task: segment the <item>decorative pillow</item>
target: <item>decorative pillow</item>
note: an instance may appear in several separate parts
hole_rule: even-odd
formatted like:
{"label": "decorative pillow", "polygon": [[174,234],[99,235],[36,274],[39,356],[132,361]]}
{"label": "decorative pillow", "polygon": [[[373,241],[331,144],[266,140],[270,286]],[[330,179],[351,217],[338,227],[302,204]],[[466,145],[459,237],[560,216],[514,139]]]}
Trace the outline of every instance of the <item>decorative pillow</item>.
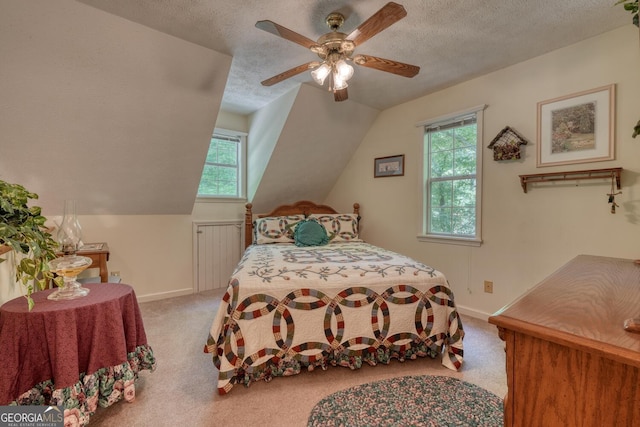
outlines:
{"label": "decorative pillow", "polygon": [[254,222],[254,230],[255,236],[254,240],[256,244],[281,243],[294,243],[294,238],[293,236],[295,225],[299,222],[305,219],[304,215],[299,215],[257,218]]}
{"label": "decorative pillow", "polygon": [[307,246],[321,246],[329,243],[329,239],[323,226],[314,219],[307,219],[296,224],[294,235],[295,245],[300,247]]}
{"label": "decorative pillow", "polygon": [[324,227],[331,242],[352,241],[362,241],[359,237],[358,216],[355,214],[313,214],[308,217],[317,220]]}

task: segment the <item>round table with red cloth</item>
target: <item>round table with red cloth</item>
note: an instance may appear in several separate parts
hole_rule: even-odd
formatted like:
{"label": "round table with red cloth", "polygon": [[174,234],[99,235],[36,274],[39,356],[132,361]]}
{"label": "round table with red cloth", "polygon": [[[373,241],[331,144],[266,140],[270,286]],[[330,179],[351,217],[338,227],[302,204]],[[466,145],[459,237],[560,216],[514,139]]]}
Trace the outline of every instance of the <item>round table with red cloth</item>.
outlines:
{"label": "round table with red cloth", "polygon": [[17,404],[41,404],[64,405],[66,409],[79,409],[83,425],[98,405],[107,406],[122,398],[132,401],[135,394],[133,382],[141,369],[155,370],[155,361],[152,350],[148,345],[140,311],[133,287],[124,284],[106,283],[83,284],[91,291],[87,296],[72,300],[53,301],[46,298],[54,289],[37,292],[32,295],[36,306],[29,312],[26,299],[21,296],[0,306],[0,405]]}

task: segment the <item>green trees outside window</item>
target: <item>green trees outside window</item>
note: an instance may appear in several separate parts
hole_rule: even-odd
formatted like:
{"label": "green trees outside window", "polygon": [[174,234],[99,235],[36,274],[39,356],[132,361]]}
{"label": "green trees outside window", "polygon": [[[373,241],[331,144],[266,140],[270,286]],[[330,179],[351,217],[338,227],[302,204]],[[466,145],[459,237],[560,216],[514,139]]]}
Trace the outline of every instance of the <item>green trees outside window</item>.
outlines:
{"label": "green trees outside window", "polygon": [[237,198],[242,197],[242,137],[213,134],[204,167],[198,191],[198,196],[211,197],[226,197]]}
{"label": "green trees outside window", "polygon": [[424,237],[474,241],[476,243],[480,242],[480,204],[479,174],[481,158],[479,136],[483,105],[467,111],[425,124],[423,169],[424,183]]}

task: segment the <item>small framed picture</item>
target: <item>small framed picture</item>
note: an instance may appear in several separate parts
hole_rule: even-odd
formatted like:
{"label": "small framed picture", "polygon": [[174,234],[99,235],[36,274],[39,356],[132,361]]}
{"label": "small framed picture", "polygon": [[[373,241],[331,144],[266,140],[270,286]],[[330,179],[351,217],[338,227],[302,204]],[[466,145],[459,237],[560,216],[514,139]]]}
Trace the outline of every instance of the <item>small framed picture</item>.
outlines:
{"label": "small framed picture", "polygon": [[374,178],[383,177],[404,176],[404,155],[395,155],[386,157],[376,158],[374,162]]}
{"label": "small framed picture", "polygon": [[614,160],[615,84],[606,86],[561,97],[537,103],[537,122],[538,126],[537,145],[537,167],[541,167],[611,160]]}

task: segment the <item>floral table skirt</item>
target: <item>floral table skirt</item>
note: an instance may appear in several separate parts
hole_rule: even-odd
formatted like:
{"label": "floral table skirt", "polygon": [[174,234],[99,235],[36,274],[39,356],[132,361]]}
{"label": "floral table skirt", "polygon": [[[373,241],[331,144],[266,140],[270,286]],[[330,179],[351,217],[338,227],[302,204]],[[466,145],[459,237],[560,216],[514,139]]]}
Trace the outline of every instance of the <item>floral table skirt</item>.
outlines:
{"label": "floral table skirt", "polygon": [[88,424],[90,416],[97,410],[98,405],[104,408],[110,406],[122,399],[131,402],[135,399],[135,382],[141,370],[155,371],[156,361],[151,348],[147,345],[141,345],[126,356],[128,361],[116,366],[102,368],[91,374],[82,373],[78,382],[72,386],[55,390],[53,380],[48,380],[38,384],[33,388],[20,396],[10,405],[41,405],[64,406],[64,412],[65,426],[84,426]]}

